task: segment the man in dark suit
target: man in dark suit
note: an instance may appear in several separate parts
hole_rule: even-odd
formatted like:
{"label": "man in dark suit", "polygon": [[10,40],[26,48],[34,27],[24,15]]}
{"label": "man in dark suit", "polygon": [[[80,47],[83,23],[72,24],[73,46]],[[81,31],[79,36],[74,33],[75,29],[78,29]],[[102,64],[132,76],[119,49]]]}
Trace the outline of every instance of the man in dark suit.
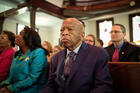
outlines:
{"label": "man in dark suit", "polygon": [[[110,33],[111,33],[111,40],[113,44],[112,44],[105,48],[106,49],[108,53],[110,58],[109,59],[110,61],[121,62],[135,62],[140,61],[139,58],[140,52],[140,48],[136,46],[131,44],[128,42],[124,41],[124,37],[126,36],[126,30],[124,26],[120,24],[114,24],[112,27],[112,29]],[[114,57],[116,48],[118,48],[119,52],[118,50],[117,59],[118,60],[114,60],[113,57]]]}
{"label": "man in dark suit", "polygon": [[[48,82],[46,86],[42,91],[41,93],[111,93],[112,91],[112,81],[109,73],[108,64],[108,55],[106,51],[104,49],[100,48],[87,44],[83,42],[84,36],[84,29],[83,25],[80,21],[75,18],[69,18],[65,20],[64,21],[61,30],[61,41],[65,49],[61,51],[54,56],[53,57],[50,64],[50,73]],[[70,65],[70,69],[69,73],[65,73],[69,71],[65,69],[67,68],[66,67],[69,62],[68,60],[70,59],[69,54],[69,53],[73,53],[71,51],[75,52],[74,53],[73,62],[71,66]]]}

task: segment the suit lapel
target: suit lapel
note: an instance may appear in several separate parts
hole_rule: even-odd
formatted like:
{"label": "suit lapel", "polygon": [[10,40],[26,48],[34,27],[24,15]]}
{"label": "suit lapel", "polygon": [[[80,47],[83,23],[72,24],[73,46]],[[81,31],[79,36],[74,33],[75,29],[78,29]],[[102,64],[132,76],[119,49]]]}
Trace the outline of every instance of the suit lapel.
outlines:
{"label": "suit lapel", "polygon": [[57,84],[63,88],[64,86],[64,78],[63,73],[64,63],[66,55],[66,49],[64,50],[59,54],[58,58],[58,62],[57,66],[56,75],[55,82],[56,80]]}
{"label": "suit lapel", "polygon": [[124,43],[119,53],[119,58],[120,60],[124,60],[124,58],[128,58],[125,56],[129,56],[125,54],[128,54],[127,51],[124,50],[128,50],[128,46],[127,48],[128,44],[129,43],[125,42]]}
{"label": "suit lapel", "polygon": [[58,61],[57,68],[57,72],[58,74],[62,74],[62,70],[63,70],[64,63],[66,56],[66,50],[67,49],[63,50],[59,56]]}

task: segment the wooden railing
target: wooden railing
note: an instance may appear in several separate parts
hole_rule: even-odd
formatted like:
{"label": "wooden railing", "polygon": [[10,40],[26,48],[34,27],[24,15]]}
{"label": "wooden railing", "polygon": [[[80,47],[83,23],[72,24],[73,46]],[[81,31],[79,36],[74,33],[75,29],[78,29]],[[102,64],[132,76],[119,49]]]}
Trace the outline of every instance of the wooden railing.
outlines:
{"label": "wooden railing", "polygon": [[113,93],[140,93],[140,62],[109,62],[109,67],[113,82]]}
{"label": "wooden railing", "polygon": [[[140,62],[111,62],[107,63],[109,64],[110,73],[112,77],[113,85],[113,93],[140,93]],[[49,71],[49,67],[50,67],[48,63],[48,73]]]}

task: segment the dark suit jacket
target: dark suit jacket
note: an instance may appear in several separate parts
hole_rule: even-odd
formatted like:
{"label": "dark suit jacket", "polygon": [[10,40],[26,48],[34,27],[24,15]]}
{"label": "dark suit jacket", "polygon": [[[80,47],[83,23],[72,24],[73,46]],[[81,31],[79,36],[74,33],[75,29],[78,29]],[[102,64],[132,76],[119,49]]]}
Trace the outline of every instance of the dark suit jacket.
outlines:
{"label": "dark suit jacket", "polygon": [[50,75],[49,78],[48,83],[44,89],[41,93],[62,93],[64,92],[59,92],[60,87],[64,88],[63,87],[65,86],[65,92],[63,93],[111,93],[112,91],[112,81],[109,73],[108,64],[108,55],[106,51],[102,48],[100,48],[86,44],[83,42],[81,47],[76,58],[76,61],[73,63],[69,77],[66,84],[64,85],[63,76],[62,71],[63,73],[63,66],[65,58],[66,53],[66,49],[60,52],[53,57],[51,61]]}
{"label": "dark suit jacket", "polygon": [[[140,61],[139,59],[140,49],[140,48],[127,42],[124,42],[124,43],[119,53],[119,61],[122,62],[136,62]],[[107,51],[109,55],[109,61],[112,61],[112,57],[115,50],[114,45],[114,44],[111,45],[105,48]]]}

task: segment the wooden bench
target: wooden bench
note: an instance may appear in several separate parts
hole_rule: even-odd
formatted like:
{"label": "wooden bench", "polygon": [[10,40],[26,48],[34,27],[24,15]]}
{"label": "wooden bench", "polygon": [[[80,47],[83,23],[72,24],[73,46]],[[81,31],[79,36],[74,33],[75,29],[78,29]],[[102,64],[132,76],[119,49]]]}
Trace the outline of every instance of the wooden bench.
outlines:
{"label": "wooden bench", "polygon": [[140,62],[109,62],[109,67],[113,82],[113,93],[140,93]]}

